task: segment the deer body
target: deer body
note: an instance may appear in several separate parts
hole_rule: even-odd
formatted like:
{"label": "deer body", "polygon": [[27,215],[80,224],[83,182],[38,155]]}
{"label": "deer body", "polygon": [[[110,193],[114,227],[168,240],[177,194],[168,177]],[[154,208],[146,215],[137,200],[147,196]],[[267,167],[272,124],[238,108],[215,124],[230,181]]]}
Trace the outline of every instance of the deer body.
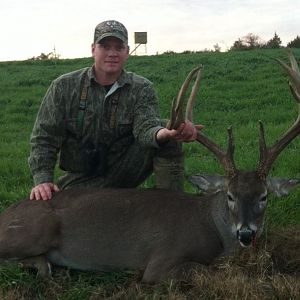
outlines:
{"label": "deer body", "polygon": [[[0,219],[0,257],[6,259],[12,258],[21,260],[42,255],[51,263],[76,269],[85,270],[107,271],[117,269],[135,269],[144,271],[143,280],[152,282],[167,278],[168,273],[172,272],[176,273],[181,264],[192,263],[209,264],[224,252],[223,242],[214,222],[211,212],[213,206],[224,205],[224,195],[220,191],[217,196],[199,196],[160,190],[114,189],[89,189],[73,189],[60,192],[49,202],[26,200],[10,208],[3,213]],[[230,234],[230,225],[226,233]],[[39,221],[33,219],[39,216]]]}
{"label": "deer body", "polygon": [[[255,172],[241,172],[236,179],[229,182],[225,176],[193,176],[191,180],[201,189],[210,193],[203,196],[153,189],[140,190],[136,189],[102,189],[92,188],[80,189],[76,188],[56,193],[52,201],[35,201],[25,200],[8,208],[0,217],[0,259],[17,259],[36,267],[42,276],[48,276],[50,272],[47,263],[82,270],[107,271],[122,269],[133,269],[143,271],[143,282],[155,282],[171,277],[181,277],[182,273],[190,271],[197,264],[208,265],[221,256],[231,254],[238,240],[244,246],[249,246],[253,240],[262,230],[262,222],[266,204],[261,202],[267,188],[257,176]],[[277,192],[284,188],[285,193],[298,182],[280,179],[276,181]],[[234,189],[240,189],[240,184],[245,185],[240,191],[237,200],[228,199],[228,193],[238,194]],[[249,188],[258,181],[259,188]]]}

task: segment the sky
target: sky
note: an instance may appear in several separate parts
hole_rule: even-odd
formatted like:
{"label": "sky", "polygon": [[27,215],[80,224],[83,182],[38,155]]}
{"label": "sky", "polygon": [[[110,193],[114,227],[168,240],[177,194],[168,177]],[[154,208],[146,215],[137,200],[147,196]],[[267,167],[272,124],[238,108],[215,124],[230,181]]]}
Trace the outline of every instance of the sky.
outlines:
{"label": "sky", "polygon": [[91,56],[91,47],[95,25],[103,21],[113,19],[120,21],[127,27],[129,34],[129,44],[132,51],[135,47],[134,32],[147,32],[148,45],[141,45],[134,54],[141,55],[151,55],[160,54],[167,51],[181,52],[186,50],[197,51],[207,49],[214,50],[214,45],[218,44],[223,52],[229,49],[235,41],[251,33],[257,35],[264,41],[270,40],[276,32],[281,39],[283,47],[300,33],[300,0],[153,0],[13,0],[0,0],[0,61],[23,60],[55,50],[63,58],[78,58]]}

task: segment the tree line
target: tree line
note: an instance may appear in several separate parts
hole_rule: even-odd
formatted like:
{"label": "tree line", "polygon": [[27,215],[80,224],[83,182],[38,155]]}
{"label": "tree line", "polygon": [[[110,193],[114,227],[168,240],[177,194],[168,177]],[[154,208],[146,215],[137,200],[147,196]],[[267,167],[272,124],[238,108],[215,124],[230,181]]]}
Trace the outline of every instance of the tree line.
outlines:
{"label": "tree line", "polygon": [[[275,32],[274,36],[266,42],[257,35],[250,33],[243,37],[236,40],[230,48],[226,49],[226,51],[239,51],[243,50],[264,49],[272,49],[285,47],[282,44],[282,42],[278,34]],[[204,50],[195,51],[187,50],[180,53],[185,54],[208,52],[221,52],[221,48],[218,43],[213,46],[213,50],[205,48]],[[298,36],[286,44],[287,48],[300,48],[300,36],[296,35]],[[163,53],[164,54],[176,54],[176,52],[170,50]]]}
{"label": "tree line", "polygon": [[[259,36],[252,33],[250,33],[243,37],[236,40],[229,50],[249,50],[261,48],[261,49],[266,48],[266,49],[279,48],[283,47],[282,42],[280,38],[276,32],[275,32],[274,36],[269,40],[266,42],[262,41],[262,40]],[[296,35],[298,36],[288,43],[287,42],[287,47],[290,48],[300,48],[300,36]]]}

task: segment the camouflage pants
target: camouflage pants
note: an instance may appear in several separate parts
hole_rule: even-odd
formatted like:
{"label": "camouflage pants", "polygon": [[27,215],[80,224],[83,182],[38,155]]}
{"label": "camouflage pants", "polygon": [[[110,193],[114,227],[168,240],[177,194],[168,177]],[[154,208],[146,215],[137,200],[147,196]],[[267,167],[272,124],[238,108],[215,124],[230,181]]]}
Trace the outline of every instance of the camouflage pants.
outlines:
{"label": "camouflage pants", "polygon": [[104,176],[88,176],[81,173],[76,173],[66,172],[58,181],[58,185],[60,189],[66,189],[75,186],[113,187],[128,188],[136,187],[142,183],[154,170],[156,177],[156,185],[158,188],[162,188],[174,190],[183,190],[183,160],[182,143],[170,142],[167,143],[159,149],[146,149],[141,147],[139,143],[133,142],[116,160],[108,154],[107,161],[108,159],[109,165],[107,171]]}

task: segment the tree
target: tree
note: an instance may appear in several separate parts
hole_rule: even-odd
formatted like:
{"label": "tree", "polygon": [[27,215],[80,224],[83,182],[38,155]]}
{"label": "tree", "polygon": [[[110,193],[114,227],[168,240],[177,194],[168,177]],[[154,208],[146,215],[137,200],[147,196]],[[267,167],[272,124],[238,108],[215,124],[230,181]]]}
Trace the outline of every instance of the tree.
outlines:
{"label": "tree", "polygon": [[262,45],[261,40],[259,36],[251,33],[250,33],[248,34],[247,35],[243,37],[244,42],[245,42],[247,46],[248,44],[248,49],[253,49],[258,48]]}
{"label": "tree", "polygon": [[234,42],[233,46],[229,49],[232,50],[251,50],[256,48],[260,48],[264,45],[262,42],[260,37],[251,33],[249,33],[241,39],[241,38]]}
{"label": "tree", "polygon": [[53,53],[51,52],[47,54],[43,53],[42,52],[39,56],[33,57],[32,56],[31,60],[47,60],[52,59]]}
{"label": "tree", "polygon": [[266,47],[267,48],[280,48],[281,46],[282,41],[281,40],[279,36],[278,36],[276,32],[275,31],[274,37],[267,42]]}
{"label": "tree", "polygon": [[292,48],[300,48],[300,38],[297,34],[297,36],[294,40],[290,41],[287,45],[287,47]]}
{"label": "tree", "polygon": [[240,38],[238,40],[234,42],[233,46],[231,46],[230,50],[246,50],[247,48],[247,47]]}
{"label": "tree", "polygon": [[221,48],[218,43],[213,46],[214,48],[214,52],[221,52]]}
{"label": "tree", "polygon": [[48,53],[49,54],[42,53],[38,56],[35,56],[29,59],[30,60],[58,60],[60,57],[60,53],[59,55],[56,51],[55,45],[54,48],[52,52]]}

